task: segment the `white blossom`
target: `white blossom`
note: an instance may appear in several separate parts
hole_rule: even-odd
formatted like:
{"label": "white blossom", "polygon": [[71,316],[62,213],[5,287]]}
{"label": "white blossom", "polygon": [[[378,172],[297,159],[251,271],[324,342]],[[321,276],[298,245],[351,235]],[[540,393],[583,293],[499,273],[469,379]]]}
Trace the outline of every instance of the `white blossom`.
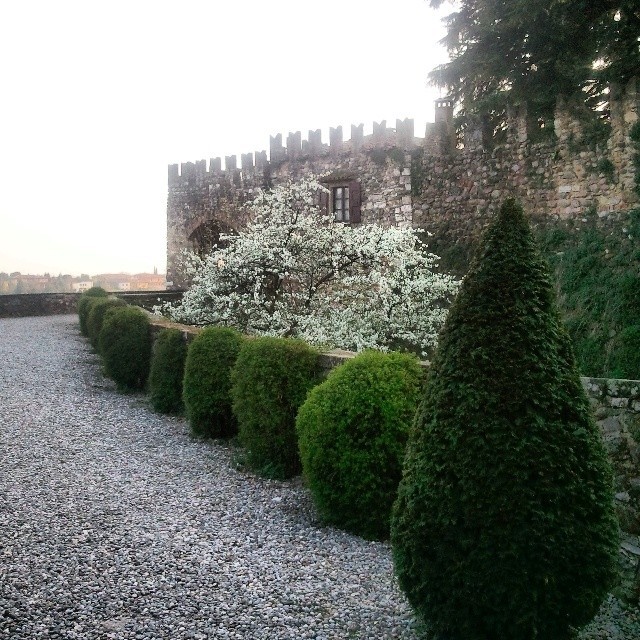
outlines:
{"label": "white blossom", "polygon": [[446,306],[459,285],[454,278],[432,272],[438,257],[428,252],[414,230],[368,224],[350,225],[335,222],[319,209],[318,194],[325,188],[314,179],[306,179],[267,191],[260,191],[250,205],[250,223],[238,234],[224,237],[226,248],[214,248],[203,260],[193,256],[189,263],[193,279],[180,304],[163,308],[174,320],[199,325],[218,324],[232,326],[247,334],[301,337],[313,345],[358,350],[367,348],[388,349],[407,349],[426,355],[434,345],[446,314]]}

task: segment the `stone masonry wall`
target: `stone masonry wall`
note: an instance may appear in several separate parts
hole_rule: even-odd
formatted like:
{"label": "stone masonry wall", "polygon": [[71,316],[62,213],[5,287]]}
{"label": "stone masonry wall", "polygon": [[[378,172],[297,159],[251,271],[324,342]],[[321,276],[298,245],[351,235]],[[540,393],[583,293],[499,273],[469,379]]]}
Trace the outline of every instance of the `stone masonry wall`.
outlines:
{"label": "stone masonry wall", "polygon": [[0,295],[0,318],[13,317],[40,316],[50,315],[71,314],[76,312],[78,300],[81,294],[77,293],[34,293],[30,294],[18,294]]}
{"label": "stone masonry wall", "polygon": [[639,118],[639,98],[637,81],[633,80],[611,105],[611,131],[607,144],[596,144],[590,140],[578,115],[579,111],[559,100],[555,122],[555,135],[544,142],[532,142],[529,135],[526,110],[511,116],[506,143],[493,149],[483,148],[480,132],[468,134],[464,150],[456,149],[447,154],[436,155],[425,151],[417,156],[412,171],[414,182],[414,225],[423,227],[432,232],[448,234],[453,240],[473,238],[485,224],[490,216],[509,195],[519,199],[527,212],[535,217],[575,218],[590,208],[602,216],[610,212],[627,210],[638,204],[633,161],[634,146],[629,136],[631,128]]}
{"label": "stone masonry wall", "polygon": [[619,592],[627,599],[640,604],[640,381],[584,378],[583,383],[592,404],[615,473],[615,502],[622,532],[620,555],[619,559],[622,576]]}
{"label": "stone masonry wall", "polygon": [[271,138],[269,161],[266,151],[242,154],[239,168],[236,156],[226,157],[224,171],[221,158],[169,166],[169,185],[167,215],[167,278],[177,286],[183,284],[177,257],[182,249],[193,249],[207,240],[203,233],[209,224],[224,232],[240,229],[248,219],[243,207],[258,190],[313,174],[324,175],[330,184],[354,180],[361,184],[362,223],[377,222],[388,225],[413,225],[455,240],[474,238],[506,196],[516,196],[533,216],[564,218],[577,217],[590,208],[601,214],[627,210],[638,204],[633,157],[636,151],[630,137],[631,128],[639,118],[639,83],[634,79],[623,89],[611,88],[610,136],[606,143],[591,141],[581,120],[579,107],[558,100],[553,134],[543,142],[532,141],[525,107],[511,114],[504,144],[485,149],[480,130],[467,132],[461,146],[456,144],[453,122],[453,104],[446,99],[436,101],[435,123],[428,123],[424,138],[415,138],[413,120],[396,121],[396,128],[387,128],[386,122],[374,123],[372,135],[363,136],[363,125],[351,126],[351,139],[343,142],[342,127],[330,130],[330,144],[322,144],[320,130],[310,132],[303,142],[300,132],[290,133],[284,147],[281,134]]}
{"label": "stone masonry wall", "polygon": [[[9,317],[43,316],[50,315],[73,314],[77,312],[78,301],[82,293],[32,293],[30,294],[18,294],[0,295],[0,318]],[[161,302],[180,302],[182,291],[163,291],[127,292],[116,292],[112,294],[130,304],[143,307],[150,310]]]}
{"label": "stone masonry wall", "polygon": [[411,226],[413,213],[411,193],[411,156],[409,151],[416,143],[413,133],[413,121],[397,122],[396,129],[388,129],[385,122],[374,124],[374,135],[361,136],[363,127],[353,127],[351,140],[342,141],[342,127],[332,130],[331,145],[322,144],[319,133],[309,132],[310,139],[316,143],[310,149],[308,140],[302,144],[300,133],[290,134],[286,149],[282,146],[281,135],[271,139],[271,162],[266,162],[266,152],[256,152],[254,161],[253,154],[242,154],[242,168],[238,168],[235,156],[225,158],[225,170],[221,170],[221,158],[211,159],[207,170],[205,161],[183,164],[179,174],[177,165],[169,166],[169,189],[167,215],[168,273],[167,280],[178,286],[182,283],[177,258],[182,249],[194,249],[201,238],[197,235],[208,223],[215,222],[219,230],[227,232],[241,228],[248,218],[243,205],[253,197],[257,189],[265,188],[310,176],[322,176],[327,186],[357,181],[362,186],[361,223],[379,223],[385,225]]}

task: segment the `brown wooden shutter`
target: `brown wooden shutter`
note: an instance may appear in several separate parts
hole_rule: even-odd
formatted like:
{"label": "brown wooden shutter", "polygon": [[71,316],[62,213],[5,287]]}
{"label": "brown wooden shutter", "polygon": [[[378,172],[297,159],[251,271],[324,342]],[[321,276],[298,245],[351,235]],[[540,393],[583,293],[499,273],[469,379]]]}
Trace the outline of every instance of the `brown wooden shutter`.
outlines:
{"label": "brown wooden shutter", "polygon": [[349,186],[349,221],[352,223],[361,223],[361,184],[356,181],[351,181],[348,186]]}
{"label": "brown wooden shutter", "polygon": [[329,198],[330,194],[326,191],[320,191],[320,198],[319,205],[321,213],[324,216],[329,214]]}

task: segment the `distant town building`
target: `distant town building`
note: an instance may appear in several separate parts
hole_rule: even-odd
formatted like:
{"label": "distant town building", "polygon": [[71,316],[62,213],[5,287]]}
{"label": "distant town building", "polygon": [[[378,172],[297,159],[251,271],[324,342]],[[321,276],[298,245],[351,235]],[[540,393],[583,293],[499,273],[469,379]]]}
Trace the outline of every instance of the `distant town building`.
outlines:
{"label": "distant town building", "polygon": [[158,274],[157,272],[153,274],[142,273],[131,276],[131,290],[164,290],[166,287],[166,279],[164,274]]}
{"label": "distant town building", "polygon": [[114,274],[98,274],[93,277],[94,284],[102,287],[108,291],[141,291],[166,290],[166,280],[164,274],[141,273],[137,274],[116,273]]}
{"label": "distant town building", "polygon": [[19,272],[0,272],[0,295],[13,294],[84,292],[94,286],[99,286],[108,291],[162,291],[166,289],[166,279],[164,274],[158,274],[156,268],[153,273],[141,273],[132,275],[127,273],[101,274],[91,277],[87,274],[82,274],[78,277],[74,277],[68,274],[52,276],[48,273],[41,275],[23,274]]}
{"label": "distant town building", "polygon": [[94,286],[92,281],[87,281],[74,282],[71,284],[73,292],[79,292],[81,293],[86,291]]}

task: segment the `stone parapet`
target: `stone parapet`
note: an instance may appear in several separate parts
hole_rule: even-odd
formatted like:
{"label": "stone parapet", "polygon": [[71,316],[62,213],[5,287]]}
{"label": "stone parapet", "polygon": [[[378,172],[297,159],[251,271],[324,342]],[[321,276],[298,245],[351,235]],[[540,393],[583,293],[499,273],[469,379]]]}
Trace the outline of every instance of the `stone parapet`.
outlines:
{"label": "stone parapet", "polygon": [[621,539],[621,549],[619,559],[622,579],[617,592],[627,600],[640,604],[640,380],[619,380],[592,378],[583,378],[583,384],[589,397],[609,455],[614,471],[615,504],[622,532]]}
{"label": "stone parapet", "polygon": [[0,295],[0,317],[4,318],[9,317],[16,317],[39,316],[72,314],[77,312],[77,303],[81,294],[77,293],[32,293],[30,294],[18,294]]}

